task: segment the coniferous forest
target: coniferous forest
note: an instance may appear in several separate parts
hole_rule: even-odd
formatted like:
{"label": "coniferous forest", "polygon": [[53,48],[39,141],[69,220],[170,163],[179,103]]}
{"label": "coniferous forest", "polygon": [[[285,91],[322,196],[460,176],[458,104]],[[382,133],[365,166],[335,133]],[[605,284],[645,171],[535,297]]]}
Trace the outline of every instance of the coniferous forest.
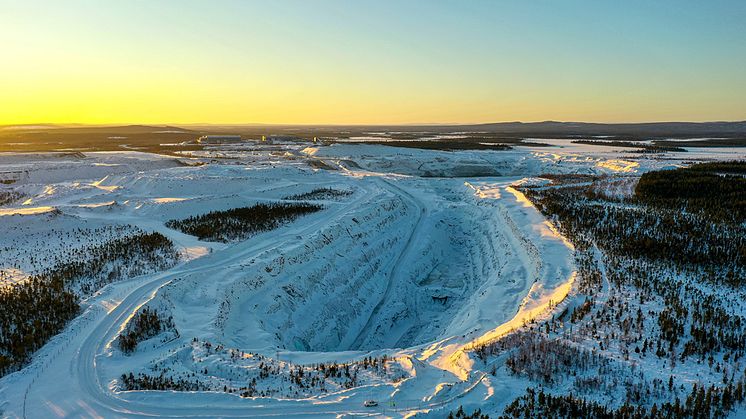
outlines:
{"label": "coniferous forest", "polygon": [[117,341],[119,348],[125,353],[132,353],[136,348],[139,342],[154,336],[165,330],[175,329],[172,317],[162,318],[156,310],[152,310],[146,307],[135,315],[128,325],[126,330],[120,334]]}
{"label": "coniferous forest", "polygon": [[21,199],[24,195],[18,191],[12,190],[6,190],[0,189],[0,206],[9,204],[17,201]]}
{"label": "coniferous forest", "polygon": [[[237,394],[243,397],[278,397],[289,398],[310,397],[315,394],[336,392],[340,390],[354,388],[376,379],[402,380],[406,375],[398,368],[394,359],[384,355],[380,357],[366,357],[360,360],[343,363],[332,362],[301,365],[278,360],[259,354],[228,348],[195,338],[189,345],[183,345],[182,350],[191,346],[192,362],[199,366],[196,371],[186,372],[176,372],[172,359],[164,358],[150,366],[149,373],[126,373],[120,376],[122,388],[128,390],[218,391]],[[141,320],[134,319],[140,326],[129,326],[127,331],[123,334],[129,340],[129,334],[146,323],[152,326],[145,326],[148,330],[155,331],[159,320],[163,326],[164,319],[158,317],[153,310],[146,309],[147,315],[138,314]],[[235,368],[206,362],[218,355],[226,355],[231,362],[239,365]],[[220,378],[210,375],[213,368],[221,369],[224,375],[230,368],[233,372],[229,374],[231,379]],[[483,416],[460,416],[481,419]],[[120,335],[120,346],[123,339]]]}
{"label": "coniferous forest", "polygon": [[197,237],[201,240],[221,242],[238,241],[243,240],[256,234],[274,229],[285,223],[290,222],[300,217],[324,209],[321,205],[300,202],[296,203],[261,203],[248,207],[237,208],[221,211],[213,211],[205,214],[194,216],[179,220],[171,220],[166,222],[166,226]]}
{"label": "coniferous forest", "polygon": [[[503,353],[508,371],[541,387],[527,389],[526,393],[509,404],[503,415],[516,418],[573,417],[624,418],[718,418],[727,416],[737,403],[744,402],[746,378],[742,357],[746,354],[746,320],[738,309],[746,282],[746,206],[746,162],[705,163],[681,169],[656,171],[642,174],[631,195],[609,193],[619,178],[547,176],[553,183],[520,188],[577,248],[579,301],[541,324],[532,325],[492,343],[474,348],[475,354],[486,363]],[[680,380],[689,372],[679,364],[700,365],[709,372],[695,379]],[[623,395],[615,404],[582,397],[600,392]]]}
{"label": "coniferous forest", "polygon": [[701,213],[720,221],[735,223],[742,223],[746,218],[746,162],[727,162],[705,163],[669,171],[656,171],[643,174],[638,183],[635,190],[635,196],[641,202],[658,208],[675,207],[690,213]]}
{"label": "coniferous forest", "polygon": [[680,418],[699,418],[722,417],[730,411],[736,403],[744,401],[744,384],[741,380],[737,385],[729,385],[722,389],[712,386],[705,388],[695,384],[683,400],[677,398],[673,403],[667,402],[660,404],[654,404],[649,409],[634,403],[625,403],[620,407],[615,409],[593,401],[589,401],[569,395],[554,395],[530,388],[526,390],[526,394],[513,401],[506,409],[502,418],[529,418],[533,419],[548,418],[568,419],[579,418],[614,419],[657,419]]}
{"label": "coniferous forest", "polygon": [[573,143],[593,145],[601,146],[622,147],[634,148],[636,152],[660,153],[676,151],[677,152],[686,152],[686,149],[681,147],[661,145],[649,144],[641,142],[614,140],[574,140]]}
{"label": "coniferous forest", "polygon": [[308,192],[286,196],[285,199],[290,200],[301,200],[299,201],[310,200],[337,199],[349,196],[354,193],[350,190],[342,190],[326,187],[322,187],[320,188],[316,188]]}
{"label": "coniferous forest", "polygon": [[76,251],[79,257],[63,262],[59,262],[19,283],[0,288],[0,338],[0,376],[12,371],[26,363],[31,354],[42,346],[53,336],[60,332],[81,310],[80,299],[94,292],[111,282],[150,271],[164,269],[173,265],[179,257],[171,241],[159,233],[137,233],[110,240],[101,244],[84,247]]}

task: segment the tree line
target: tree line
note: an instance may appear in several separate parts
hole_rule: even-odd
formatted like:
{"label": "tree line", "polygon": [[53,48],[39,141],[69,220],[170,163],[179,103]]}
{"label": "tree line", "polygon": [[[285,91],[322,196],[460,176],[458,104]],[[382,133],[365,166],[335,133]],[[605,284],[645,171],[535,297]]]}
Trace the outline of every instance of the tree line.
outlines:
{"label": "tree line", "polygon": [[553,395],[540,389],[527,388],[526,393],[509,404],[501,417],[502,419],[517,418],[533,419],[546,418],[570,419],[579,418],[614,419],[629,419],[710,418],[717,419],[726,417],[732,410],[735,405],[744,401],[744,378],[736,384],[730,383],[721,389],[714,386],[705,387],[694,383],[691,391],[683,401],[677,397],[673,402],[666,402],[648,407],[633,403],[625,403],[617,408],[612,408],[595,401],[575,397],[571,395]]}
{"label": "tree line", "polygon": [[[102,244],[86,247],[80,250],[82,258],[59,263],[29,277],[26,281],[0,288],[0,372],[0,376],[19,368],[28,361],[31,354],[40,348],[53,336],[61,332],[67,323],[78,315],[80,308],[79,301],[80,295],[91,294],[107,283],[123,278],[125,274],[153,269],[161,269],[173,265],[178,257],[171,241],[159,233],[139,233],[115,239]],[[114,268],[122,265],[129,267],[121,269]]]}
{"label": "tree line", "polygon": [[226,242],[244,240],[258,233],[271,230],[300,217],[324,209],[321,205],[303,202],[299,203],[259,203],[249,207],[234,208],[222,211],[212,211],[208,213],[179,220],[170,220],[166,222],[166,226],[207,241]]}
{"label": "tree line", "polygon": [[[505,411],[505,417],[598,417],[602,418],[673,417],[722,417],[744,398],[743,357],[746,350],[746,319],[740,313],[738,300],[746,281],[746,227],[738,210],[733,210],[742,199],[743,162],[727,162],[692,166],[686,169],[656,172],[642,176],[632,197],[611,197],[602,192],[610,179],[595,177],[558,177],[551,187],[521,188],[527,197],[575,244],[579,292],[586,296],[559,315],[521,332],[515,332],[494,343],[475,348],[476,354],[487,363],[492,356],[508,351],[507,365],[512,374],[522,375],[564,394],[558,395],[532,390],[515,400]],[[635,365],[655,366],[664,365],[672,370],[681,362],[703,364],[714,377],[709,384],[697,384],[688,395],[671,374],[667,389],[657,377],[649,381]],[[624,382],[625,403],[608,407],[597,401],[613,390],[617,382]],[[598,300],[596,293],[602,289],[603,279],[599,266],[603,266],[608,283],[606,300]],[[713,207],[721,199],[726,199],[727,217]],[[563,376],[576,376],[571,386],[560,385]],[[594,350],[589,356],[596,362],[583,361],[583,350]],[[592,400],[582,398],[581,394],[596,395]]]}
{"label": "tree line", "polygon": [[651,152],[655,153],[670,152],[686,152],[687,150],[681,147],[652,144],[648,144],[643,142],[639,142],[615,140],[575,140],[571,142],[574,143],[602,146],[625,147],[638,149],[639,152]]}
{"label": "tree line", "polygon": [[743,223],[746,219],[746,162],[740,161],[708,163],[672,170],[648,172],[642,175],[635,189],[635,195],[637,199],[644,203],[658,207],[678,207],[693,213],[702,213],[716,220],[734,223]]}
{"label": "tree line", "polygon": [[[247,397],[308,397],[315,394],[353,388],[361,385],[361,380],[379,377],[392,377],[396,381],[404,378],[400,371],[393,371],[390,364],[393,359],[385,355],[378,357],[366,357],[360,360],[343,363],[331,362],[302,365],[289,362],[283,362],[259,354],[230,349],[194,338],[191,343],[194,372],[185,373],[173,371],[173,359],[164,359],[157,362],[152,366],[152,374],[138,374],[130,373],[122,375],[122,388],[129,390],[152,390],[167,389],[179,391],[192,391],[197,388],[208,391],[220,391]],[[204,368],[199,365],[201,360],[218,354],[225,355],[226,364],[216,363]],[[155,324],[156,320],[150,315],[147,323]],[[235,369],[228,366],[236,363]]]}
{"label": "tree line", "polygon": [[121,333],[117,340],[117,343],[121,351],[127,354],[134,352],[138,343],[154,336],[166,330],[175,330],[172,316],[162,318],[156,310],[152,310],[147,307],[137,313],[128,324],[126,330]]}
{"label": "tree line", "polygon": [[333,199],[342,198],[353,194],[353,191],[349,190],[341,190],[325,187],[320,188],[316,188],[311,191],[303,193],[286,196],[285,199],[290,200],[297,200],[301,201],[308,200],[314,200]]}

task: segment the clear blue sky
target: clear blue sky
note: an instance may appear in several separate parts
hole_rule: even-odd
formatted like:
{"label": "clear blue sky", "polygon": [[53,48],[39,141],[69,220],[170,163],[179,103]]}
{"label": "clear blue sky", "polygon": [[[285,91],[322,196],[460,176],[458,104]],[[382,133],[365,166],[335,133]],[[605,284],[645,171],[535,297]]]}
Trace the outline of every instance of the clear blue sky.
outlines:
{"label": "clear blue sky", "polygon": [[179,1],[0,0],[0,41],[2,45],[0,123],[49,122],[164,122],[371,123],[525,121],[540,120],[629,121],[746,119],[746,1]]}

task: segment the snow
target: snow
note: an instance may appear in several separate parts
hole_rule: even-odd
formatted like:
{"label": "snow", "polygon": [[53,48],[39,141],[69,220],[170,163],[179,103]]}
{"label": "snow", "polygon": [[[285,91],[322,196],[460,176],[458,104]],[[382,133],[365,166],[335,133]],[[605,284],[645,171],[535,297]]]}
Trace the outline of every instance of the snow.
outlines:
{"label": "snow", "polygon": [[[513,187],[544,173],[620,174],[627,176],[695,160],[745,158],[744,149],[692,149],[688,152],[638,156],[612,148],[558,141],[551,147],[519,146],[512,150],[447,152],[397,148],[379,145],[286,146],[278,156],[276,147],[246,149],[239,146],[203,150],[197,157],[211,163],[187,168],[175,158],[136,152],[65,154],[0,154],[0,172],[22,171],[23,177],[12,187],[29,196],[24,206],[0,209],[0,245],[17,247],[0,254],[1,262],[18,261],[19,267],[3,266],[11,281],[21,280],[31,267],[20,262],[31,250],[51,255],[64,239],[44,237],[45,232],[128,224],[169,236],[185,257],[175,268],[114,283],[84,301],[84,312],[35,355],[28,367],[0,379],[0,412],[7,417],[125,417],[162,416],[218,417],[378,415],[402,417],[418,413],[439,417],[461,405],[486,406],[496,413],[526,386],[502,370],[493,378],[474,358],[471,348],[496,339],[532,321],[550,316],[573,292],[575,270],[572,245]],[[280,369],[323,362],[355,362],[367,356],[391,356],[389,375],[362,374],[358,386],[297,396],[243,398],[222,392],[122,391],[116,379],[124,373],[151,372],[157,365],[167,366],[171,374],[193,374],[221,385],[236,385],[259,366],[250,356],[232,360],[230,349],[261,355]],[[342,199],[321,201],[325,209],[238,244],[205,243],[164,226],[166,220],[262,202],[273,202],[320,187],[353,191]],[[131,357],[120,353],[113,341],[142,307],[158,308],[172,316],[180,338],[158,336],[141,343]],[[288,387],[281,374],[261,382],[266,390]],[[623,181],[611,189],[613,194],[629,194],[634,183]],[[315,169],[310,162],[320,161],[333,170]],[[205,351],[204,341],[226,349]],[[364,400],[378,400],[378,407],[363,407]]]}
{"label": "snow", "polygon": [[550,146],[517,145],[512,150],[496,151],[464,151],[454,152],[391,147],[383,145],[345,143],[328,146],[314,146],[303,149],[302,154],[316,158],[336,161],[345,166],[355,166],[369,171],[431,177],[536,176],[546,173],[617,174],[637,174],[650,170],[679,166],[691,161],[716,159],[720,160],[745,158],[744,148],[689,148],[687,152],[672,152],[654,155],[630,152],[631,148],[613,147],[573,143],[569,140],[535,139]]}
{"label": "snow", "polygon": [[55,208],[51,206],[42,206],[38,207],[32,207],[12,208],[0,209],[0,216],[19,215],[27,215],[40,214],[49,212],[54,211]]}
{"label": "snow", "polygon": [[10,285],[23,283],[28,279],[29,275],[25,272],[19,269],[8,267],[0,270],[0,287]]}

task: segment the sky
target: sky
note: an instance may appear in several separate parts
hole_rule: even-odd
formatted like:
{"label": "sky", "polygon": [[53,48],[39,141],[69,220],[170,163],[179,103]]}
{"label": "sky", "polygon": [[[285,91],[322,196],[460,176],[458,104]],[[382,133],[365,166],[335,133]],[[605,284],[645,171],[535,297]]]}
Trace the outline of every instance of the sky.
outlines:
{"label": "sky", "polygon": [[232,1],[148,0],[0,0],[0,124],[47,123],[216,123],[363,124],[460,123],[545,120],[615,122],[746,120],[746,1],[631,0],[429,1],[303,0]]}

